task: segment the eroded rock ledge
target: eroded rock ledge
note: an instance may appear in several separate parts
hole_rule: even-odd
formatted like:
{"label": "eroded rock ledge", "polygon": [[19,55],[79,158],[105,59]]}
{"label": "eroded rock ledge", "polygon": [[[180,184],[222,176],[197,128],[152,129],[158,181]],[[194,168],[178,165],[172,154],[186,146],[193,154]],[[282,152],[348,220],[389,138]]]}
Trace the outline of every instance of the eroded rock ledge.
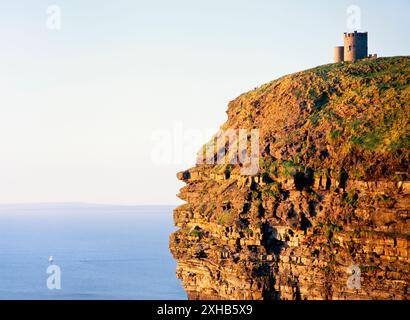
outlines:
{"label": "eroded rock ledge", "polygon": [[[250,177],[240,175],[240,165],[199,165],[177,175],[187,185],[181,189],[179,197],[187,202],[174,210],[174,221],[179,230],[170,237],[170,249],[178,263],[177,272],[190,299],[409,299],[410,184],[408,175],[409,153],[409,57],[401,57],[326,66],[285,77],[241,96],[230,104],[227,123],[222,128],[259,128],[261,132],[260,175]],[[348,267],[353,265],[360,267],[360,289],[348,289]]]}

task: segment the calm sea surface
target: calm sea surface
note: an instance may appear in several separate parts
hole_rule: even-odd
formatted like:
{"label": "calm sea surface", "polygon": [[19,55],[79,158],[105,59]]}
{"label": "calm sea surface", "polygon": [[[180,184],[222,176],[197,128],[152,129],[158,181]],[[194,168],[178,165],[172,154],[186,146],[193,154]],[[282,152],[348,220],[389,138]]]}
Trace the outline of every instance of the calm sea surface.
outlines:
{"label": "calm sea surface", "polygon": [[[186,295],[175,275],[176,264],[171,255],[168,248],[169,235],[174,229],[172,221],[172,207],[140,207],[76,205],[49,205],[20,205],[0,206],[0,299],[186,299]],[[48,290],[46,283],[49,276],[46,272],[51,255],[54,259],[54,264],[61,268],[61,290]]]}

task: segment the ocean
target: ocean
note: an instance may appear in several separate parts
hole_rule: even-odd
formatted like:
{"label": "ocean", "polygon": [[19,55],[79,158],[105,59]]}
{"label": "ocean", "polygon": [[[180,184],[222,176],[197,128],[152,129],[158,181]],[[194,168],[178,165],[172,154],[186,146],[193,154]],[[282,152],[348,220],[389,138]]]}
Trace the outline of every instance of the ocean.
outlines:
{"label": "ocean", "polygon": [[[42,300],[59,299],[124,299],[128,300],[139,299],[169,299],[173,300],[186,299],[186,295],[175,275],[176,263],[170,254],[168,246],[170,233],[174,231],[172,219],[172,206],[115,206],[72,204],[40,204],[38,205],[0,205],[0,299],[38,299]],[[47,285],[50,281],[55,284],[57,275],[61,285],[60,289]],[[60,273],[47,271],[50,265],[58,266]],[[53,262],[49,261],[49,256],[53,256]]]}

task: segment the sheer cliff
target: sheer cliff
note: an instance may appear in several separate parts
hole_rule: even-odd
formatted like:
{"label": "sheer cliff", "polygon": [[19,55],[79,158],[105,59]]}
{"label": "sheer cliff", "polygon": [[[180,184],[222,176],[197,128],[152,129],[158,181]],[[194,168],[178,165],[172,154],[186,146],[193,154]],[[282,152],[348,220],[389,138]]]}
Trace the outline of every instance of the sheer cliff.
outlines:
{"label": "sheer cliff", "polygon": [[[170,249],[178,263],[177,272],[190,299],[409,299],[409,241],[410,183],[408,178],[410,133],[410,57],[395,57],[327,65],[283,77],[240,96],[229,104],[227,121],[220,129],[259,129],[259,173],[252,176],[241,175],[241,164],[199,164],[177,176],[186,183],[178,196],[187,203],[174,210],[175,225],[180,229],[170,236]],[[354,287],[348,284],[353,275],[355,280]]]}

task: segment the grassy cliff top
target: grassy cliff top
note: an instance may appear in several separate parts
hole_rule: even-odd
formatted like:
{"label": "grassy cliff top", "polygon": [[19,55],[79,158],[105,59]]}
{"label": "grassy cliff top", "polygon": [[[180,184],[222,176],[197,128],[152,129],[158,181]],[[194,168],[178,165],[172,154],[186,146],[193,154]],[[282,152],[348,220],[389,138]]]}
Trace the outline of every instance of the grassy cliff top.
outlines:
{"label": "grassy cliff top", "polygon": [[243,94],[229,104],[227,121],[221,128],[260,128],[261,150],[261,166],[266,172],[280,171],[284,166],[296,170],[328,171],[335,175],[342,170],[348,172],[351,178],[361,180],[392,179],[403,179],[402,174],[408,171],[409,160],[410,130],[410,57],[393,57],[325,65],[312,69],[286,76]]}

